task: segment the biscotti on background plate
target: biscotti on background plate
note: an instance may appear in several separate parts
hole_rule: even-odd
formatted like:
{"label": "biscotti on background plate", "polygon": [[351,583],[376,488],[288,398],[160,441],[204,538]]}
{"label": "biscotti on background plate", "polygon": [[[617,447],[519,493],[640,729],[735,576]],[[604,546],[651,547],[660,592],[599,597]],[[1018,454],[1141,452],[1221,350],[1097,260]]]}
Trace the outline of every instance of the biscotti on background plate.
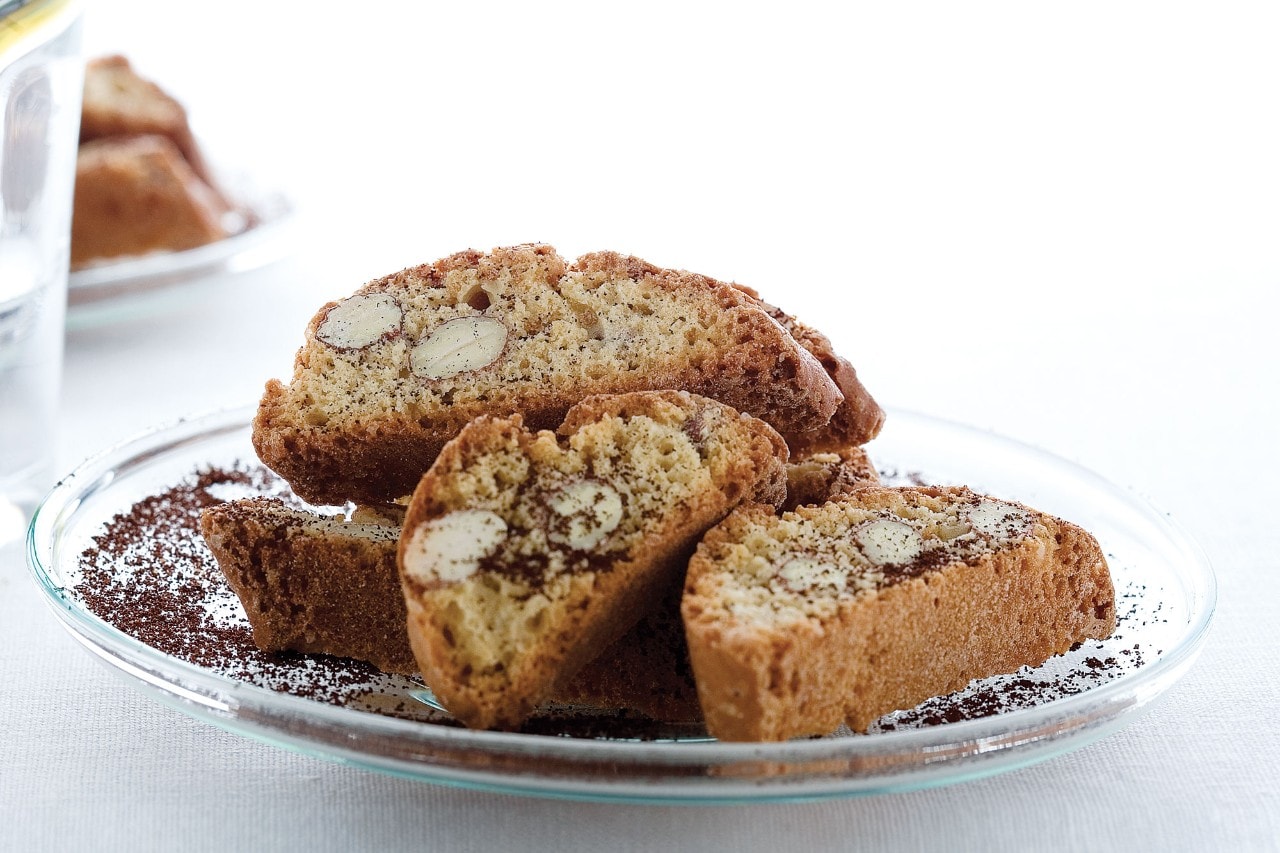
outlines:
{"label": "biscotti on background plate", "polygon": [[111,55],[90,59],[85,67],[71,234],[70,262],[73,270],[149,255],[191,249],[221,240],[247,227],[249,213],[232,202],[220,187],[196,139],[182,104],[152,81],[141,76],[125,56]]}

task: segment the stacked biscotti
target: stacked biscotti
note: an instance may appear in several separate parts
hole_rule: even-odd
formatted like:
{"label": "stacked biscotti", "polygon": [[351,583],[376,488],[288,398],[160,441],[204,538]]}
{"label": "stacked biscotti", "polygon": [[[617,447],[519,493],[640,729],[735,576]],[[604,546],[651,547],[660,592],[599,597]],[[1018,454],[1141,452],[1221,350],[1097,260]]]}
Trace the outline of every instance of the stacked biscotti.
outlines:
{"label": "stacked biscotti", "polygon": [[72,269],[121,258],[194,248],[228,236],[244,225],[244,218],[222,192],[196,140],[182,104],[152,81],[140,76],[125,56],[115,55],[92,59],[86,64],[74,198],[71,249]]}
{"label": "stacked biscotti", "polygon": [[[324,512],[289,505],[279,498],[260,497],[226,502],[204,512],[202,532],[249,617],[256,642],[263,650],[320,653],[369,661],[385,672],[412,675],[419,671],[406,630],[407,610],[396,564],[397,546],[404,520],[404,507],[395,504]],[[679,607],[682,584],[671,584],[663,601],[640,618],[634,627],[584,665],[573,678],[558,687],[553,698],[562,702],[638,711],[662,722],[688,722],[702,719],[689,661]],[[819,453],[787,462],[784,507],[823,502],[877,476],[864,451],[855,447],[843,454]]]}
{"label": "stacked biscotti", "polygon": [[[289,383],[269,381],[252,426],[258,456],[312,505],[348,505],[343,512],[304,509],[258,498],[208,509],[201,528],[264,647],[357,656],[393,673],[418,671],[443,705],[468,727],[516,729],[546,701],[569,701],[635,709],[661,720],[704,719],[711,735],[728,739],[779,739],[855,726],[986,675],[1040,662],[1085,638],[1109,634],[1115,615],[1105,562],[1089,534],[1023,506],[968,493],[882,487],[864,448],[883,425],[883,413],[827,338],[745,288],[604,251],[568,263],[547,245],[528,245],[459,254],[370,282],[348,298],[323,307],[310,322]],[[955,651],[924,659],[941,642]]]}

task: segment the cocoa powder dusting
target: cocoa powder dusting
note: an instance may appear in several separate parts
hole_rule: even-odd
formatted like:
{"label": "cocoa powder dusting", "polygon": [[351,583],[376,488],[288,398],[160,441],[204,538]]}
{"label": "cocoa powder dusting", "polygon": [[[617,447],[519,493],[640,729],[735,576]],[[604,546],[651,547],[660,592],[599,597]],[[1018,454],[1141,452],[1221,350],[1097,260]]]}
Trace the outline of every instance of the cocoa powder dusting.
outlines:
{"label": "cocoa powder dusting", "polygon": [[[284,483],[264,467],[238,465],[229,469],[204,468],[180,483],[134,504],[128,512],[115,515],[79,558],[79,577],[74,589],[88,610],[132,637],[162,653],[237,680],[333,704],[348,704],[367,697],[371,681],[389,678],[365,663],[322,656],[263,653],[254,645],[248,620],[199,533],[200,511],[227,498],[269,494],[295,502]],[[417,713],[418,703],[408,702],[403,710]]]}
{"label": "cocoa powder dusting", "polygon": [[[1051,701],[1085,692],[1143,667],[1147,661],[1142,646],[1136,642],[1113,653],[1102,651],[1104,643],[1089,641],[1037,668],[1024,667],[1015,673],[980,680],[957,692],[927,700],[913,709],[891,713],[871,725],[869,733],[919,728],[994,716],[999,714],[1039,707]],[[1104,644],[1107,650],[1125,641],[1127,629],[1143,625],[1153,615],[1146,611],[1145,586],[1132,585],[1117,592],[1115,633]],[[1161,650],[1152,650],[1157,657]]]}
{"label": "cocoa powder dusting", "polygon": [[[227,499],[266,494],[297,503],[284,482],[257,464],[204,469],[112,518],[79,557],[79,574],[73,588],[90,612],[153,649],[232,679],[317,701],[386,715],[453,725],[451,717],[412,697],[423,688],[415,679],[386,675],[363,662],[320,655],[264,653],[254,645],[248,620],[198,531],[201,510]],[[1087,690],[1145,666],[1147,654],[1158,656],[1161,651],[1125,641],[1125,629],[1163,620],[1159,602],[1152,602],[1142,586],[1117,589],[1117,630],[1105,644],[1092,642],[1037,668],[979,681],[958,692],[928,700],[916,708],[887,715],[872,725],[871,733],[932,726],[1026,709]],[[563,736],[653,739],[702,735],[685,727],[676,730],[618,710],[549,708],[526,723],[525,732]]]}

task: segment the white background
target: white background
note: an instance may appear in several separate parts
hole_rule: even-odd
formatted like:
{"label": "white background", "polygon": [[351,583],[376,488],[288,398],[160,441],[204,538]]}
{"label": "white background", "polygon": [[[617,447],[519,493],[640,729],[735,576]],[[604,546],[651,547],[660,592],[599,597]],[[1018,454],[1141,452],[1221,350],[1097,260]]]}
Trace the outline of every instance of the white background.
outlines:
{"label": "white background", "polygon": [[0,566],[0,660],[14,687],[1,702],[8,728],[0,747],[0,848],[381,849],[1280,849],[1279,533],[1273,517],[1280,374],[1275,337],[1280,276],[1280,14],[1267,4],[1091,3],[853,4],[333,4],[98,0],[86,17],[87,53],[122,51],[185,102],[214,159],[288,193],[298,206],[295,255],[265,271],[204,285],[189,303],[69,335],[58,462],[64,471],[110,442],[190,413],[255,400],[266,378],[284,375],[312,312],[366,280],[461,249],[542,240],[570,256],[605,247],[746,284],[832,336],[880,402],[995,430],[1079,462],[1164,509],[1210,552],[1222,595],[1211,638],[1195,669],[1146,716],[1102,742],[1025,770],[926,792],[814,804],[714,809],[570,804],[467,792],[367,774],[242,740],[155,705],[96,665],[61,632],[9,550]]}

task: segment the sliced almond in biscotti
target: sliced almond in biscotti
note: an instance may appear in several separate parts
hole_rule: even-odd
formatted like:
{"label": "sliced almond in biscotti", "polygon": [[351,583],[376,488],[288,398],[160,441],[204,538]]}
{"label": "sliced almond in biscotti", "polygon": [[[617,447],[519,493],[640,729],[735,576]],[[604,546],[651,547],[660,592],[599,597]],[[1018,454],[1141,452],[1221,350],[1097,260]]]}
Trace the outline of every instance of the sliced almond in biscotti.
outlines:
{"label": "sliced almond in biscotti", "polygon": [[[444,445],[477,415],[520,414],[531,429],[555,428],[572,405],[592,394],[676,388],[708,396],[763,419],[785,436],[808,436],[848,406],[843,388],[818,358],[757,299],[742,289],[700,275],[655,267],[638,259],[607,252],[586,255],[570,266],[548,246],[533,245],[459,254],[371,282],[347,299],[324,307],[311,321],[290,382],[269,381],[254,422],[253,442],[260,459],[287,480],[301,498],[319,504],[387,502],[409,493]],[[861,391],[858,411],[880,411]]]}
{"label": "sliced almond in biscotti", "polygon": [[1024,506],[980,495],[964,488],[892,488],[872,485],[820,506],[804,506],[778,517],[770,507],[742,506],[705,535],[689,565],[682,608],[692,666],[708,732],[725,740],[775,740],[830,733],[843,723],[860,732],[881,715],[957,689],[975,679],[1038,664],[1084,640],[1109,636],[1115,625],[1114,592],[1106,562],[1097,541],[1081,528]]}
{"label": "sliced almond in biscotti", "polygon": [[445,447],[412,496],[399,544],[398,561],[408,615],[408,634],[423,678],[444,706],[470,728],[515,728],[585,664],[634,625],[680,578],[698,537],[744,499],[780,504],[785,494],[785,443],[769,425],[713,400],[679,391],[593,396],[572,408],[557,433],[528,430],[520,416],[477,418]]}

